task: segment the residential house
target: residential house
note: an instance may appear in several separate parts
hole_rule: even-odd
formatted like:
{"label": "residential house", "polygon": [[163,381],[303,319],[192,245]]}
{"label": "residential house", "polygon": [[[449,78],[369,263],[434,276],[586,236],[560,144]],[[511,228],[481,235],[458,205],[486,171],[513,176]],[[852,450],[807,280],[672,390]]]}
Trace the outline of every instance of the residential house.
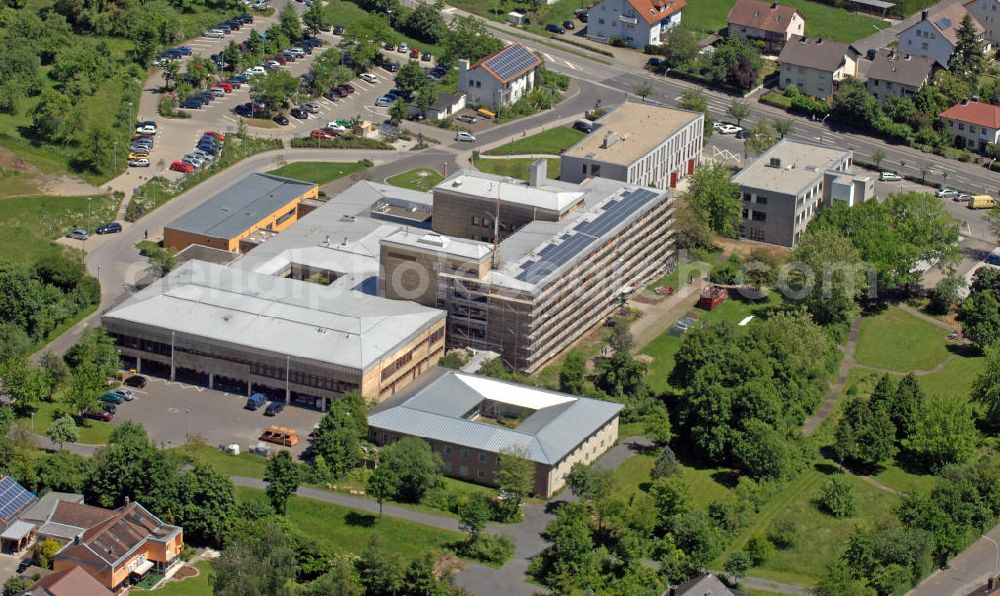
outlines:
{"label": "residential house", "polygon": [[976,151],[985,152],[987,144],[997,144],[1000,133],[1000,107],[991,104],[979,102],[976,97],[962,101],[946,110],[939,115],[946,133],[953,138],[956,146]]}
{"label": "residential house", "polygon": [[749,41],[759,40],[764,42],[765,50],[770,53],[779,53],[792,35],[805,35],[805,17],[795,8],[774,2],[770,3],[759,0],[738,0],[729,13],[727,19],[728,24],[727,35]]}
{"label": "residential house", "polygon": [[30,546],[34,538],[34,525],[20,520],[20,516],[37,501],[36,495],[27,490],[11,477],[7,476],[0,476],[0,554],[18,554]]}
{"label": "residential house", "polygon": [[831,98],[839,82],[849,76],[856,76],[860,53],[851,45],[819,38],[815,39],[794,35],[784,47],[779,55],[780,69],[779,88],[784,89],[794,85],[804,94],[823,99]]}
{"label": "residential house", "polygon": [[883,102],[891,96],[909,96],[914,94],[924,85],[931,81],[934,71],[938,66],[934,59],[907,54],[902,54],[886,49],[880,49],[868,70],[866,84],[868,92]]}
{"label": "residential house", "polygon": [[998,21],[998,15],[1000,15],[1000,0],[968,0],[962,4],[968,13],[984,28],[986,38],[994,45],[1000,43],[1000,21]]}
{"label": "residential house", "polygon": [[183,546],[183,532],[180,527],[166,524],[137,503],[127,501],[124,506],[113,511],[108,518],[78,535],[54,556],[53,571],[60,572],[73,567],[80,567],[96,579],[102,586],[118,593],[153,570],[162,574],[179,562]]}
{"label": "residential house", "polygon": [[426,117],[431,120],[445,120],[463,109],[466,105],[466,94],[463,92],[449,93],[440,92],[437,96],[436,100],[431,107],[426,113]]}
{"label": "residential house", "polygon": [[682,16],[682,11],[686,4],[685,0],[605,0],[589,9],[586,32],[587,38],[608,43],[615,39],[624,40],[631,48],[642,48],[648,45],[658,45],[672,28],[680,24]]}
{"label": "residential house", "polygon": [[92,576],[80,567],[74,566],[41,578],[25,592],[23,596],[111,596],[112,592],[103,586]]}
{"label": "residential house", "polygon": [[711,573],[705,572],[696,577],[682,583],[668,591],[668,596],[735,596],[735,594],[717,577]]}
{"label": "residential house", "polygon": [[[944,6],[934,11],[924,10],[921,14],[921,19],[899,34],[897,48],[899,52],[933,59],[942,67],[946,68],[958,42],[957,32],[965,15],[969,14],[962,4],[956,3]],[[974,19],[974,24],[984,42],[984,51],[989,49],[989,41],[985,36],[985,30],[981,24]]]}
{"label": "residential house", "polygon": [[536,76],[543,60],[521,43],[514,43],[470,66],[469,59],[459,59],[458,91],[466,93],[468,104],[481,105],[495,111],[515,103],[533,89],[537,85]]}
{"label": "residential house", "polygon": [[794,248],[811,220],[821,209],[838,201],[851,206],[874,197],[874,180],[872,176],[851,174],[853,154],[850,150],[790,141],[786,139],[773,146],[735,175],[732,181],[738,184],[743,207],[741,235],[750,240]]}

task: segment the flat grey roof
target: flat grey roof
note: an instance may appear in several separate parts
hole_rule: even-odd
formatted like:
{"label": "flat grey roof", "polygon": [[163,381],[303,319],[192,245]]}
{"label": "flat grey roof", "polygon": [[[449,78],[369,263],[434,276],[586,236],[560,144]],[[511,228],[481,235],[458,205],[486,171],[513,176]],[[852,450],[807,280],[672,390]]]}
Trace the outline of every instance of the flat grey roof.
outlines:
{"label": "flat grey roof", "polygon": [[[626,102],[597,121],[602,126],[586,136],[564,152],[565,156],[590,159],[627,166],[646,155],[664,143],[683,128],[696,120],[704,118],[703,113],[671,108],[650,103]],[[606,135],[617,134],[620,140],[606,148],[602,146]]]}
{"label": "flat grey roof", "polygon": [[102,317],[103,321],[150,328],[166,333],[172,332],[243,349],[365,371],[446,316],[444,312],[407,301],[385,299],[350,290],[268,275],[197,261],[189,261],[164,278],[160,279]]}
{"label": "flat grey roof", "polygon": [[479,261],[493,253],[491,244],[484,242],[455,237],[450,237],[420,229],[404,228],[381,240],[383,244],[395,244],[406,247],[425,250],[437,254],[442,254]]}
{"label": "flat grey roof", "polygon": [[[426,372],[427,380],[411,387],[401,396],[384,403],[369,417],[369,426],[432,440],[447,442],[494,453],[511,449],[522,450],[531,461],[552,465],[559,463],[579,445],[618,415],[623,406],[612,402],[585,398],[451,370],[438,369]],[[514,429],[464,418],[486,399],[535,410]]]}
{"label": "flat grey roof", "polygon": [[[844,150],[805,143],[796,142],[785,139],[777,143],[735,175],[733,181],[744,187],[788,194],[796,194],[822,175],[825,170],[832,169],[837,163],[852,153],[848,150]],[[780,160],[780,166],[775,167],[770,165],[772,159]]]}
{"label": "flat grey roof", "polygon": [[232,238],[242,233],[267,216],[275,212],[293,200],[316,188],[315,184],[268,174],[254,173],[244,178],[180,217],[165,227],[171,229],[218,238]]}
{"label": "flat grey roof", "polygon": [[540,186],[531,186],[527,181],[470,170],[461,170],[440,183],[434,188],[452,193],[493,200],[499,199],[502,203],[516,204],[561,213],[572,207],[581,200],[583,193],[576,185],[564,183],[547,178]]}

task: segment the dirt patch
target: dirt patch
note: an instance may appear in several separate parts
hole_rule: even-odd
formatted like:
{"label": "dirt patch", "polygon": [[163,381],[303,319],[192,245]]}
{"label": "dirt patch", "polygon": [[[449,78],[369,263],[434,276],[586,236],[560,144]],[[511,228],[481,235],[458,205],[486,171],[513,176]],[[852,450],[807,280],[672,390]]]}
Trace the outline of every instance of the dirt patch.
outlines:
{"label": "dirt patch", "polygon": [[200,572],[197,568],[189,565],[184,565],[173,575],[172,580],[180,581],[189,578],[198,576]]}
{"label": "dirt patch", "polygon": [[20,158],[12,151],[4,147],[0,147],[0,169],[4,168],[13,170],[24,173],[33,173],[38,171],[36,167],[28,162]]}
{"label": "dirt patch", "polygon": [[715,237],[714,240],[723,250],[727,256],[735,252],[745,257],[755,250],[762,250],[782,258],[787,257],[789,250],[782,247],[754,242],[727,238]]}
{"label": "dirt patch", "polygon": [[48,178],[40,182],[41,189],[44,194],[59,196],[78,196],[92,194],[104,194],[105,191],[98,187],[88,183],[80,179],[67,175]]}

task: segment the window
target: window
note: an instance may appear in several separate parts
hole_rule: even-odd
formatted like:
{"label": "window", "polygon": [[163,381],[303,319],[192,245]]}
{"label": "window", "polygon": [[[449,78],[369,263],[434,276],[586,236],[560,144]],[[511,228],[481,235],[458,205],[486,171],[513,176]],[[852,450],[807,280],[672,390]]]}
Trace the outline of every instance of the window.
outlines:
{"label": "window", "polygon": [[757,196],[756,199],[756,203],[759,204],[764,205],[768,204],[768,200],[766,196]]}
{"label": "window", "polygon": [[459,469],[459,474],[462,476],[467,476],[468,474],[468,467],[464,465],[461,465]]}
{"label": "window", "polygon": [[443,470],[447,472],[451,472],[452,468],[452,464],[450,462],[446,461],[443,464]]}
{"label": "window", "polygon": [[958,125],[958,130],[963,131],[964,131],[964,122],[959,122]]}
{"label": "window", "polygon": [[599,19],[599,24],[605,24],[605,20],[602,18]]}
{"label": "window", "polygon": [[742,217],[743,219],[747,219],[748,218],[749,210],[747,209],[743,209],[742,212]]}
{"label": "window", "polygon": [[976,130],[975,126],[970,124],[969,131],[971,133],[975,133],[976,131]]}
{"label": "window", "polygon": [[469,453],[468,449],[462,448],[460,451],[460,458],[464,460],[469,458]]}
{"label": "window", "polygon": [[480,218],[477,216],[473,216],[472,219],[472,225],[477,226],[481,225],[480,224]]}
{"label": "window", "polygon": [[585,163],[583,164],[582,165],[582,173],[585,174],[587,173],[587,164]]}
{"label": "window", "polygon": [[767,214],[765,212],[755,211],[752,214],[752,220],[762,222],[766,221]]}
{"label": "window", "polygon": [[447,455],[451,455],[453,451],[453,449],[450,445],[446,445],[445,447],[444,445],[444,454]]}
{"label": "window", "polygon": [[478,469],[477,474],[478,479],[482,480],[485,479],[485,473],[483,470],[479,470]]}
{"label": "window", "polygon": [[928,43],[926,42],[922,42],[921,47],[922,50],[927,50],[928,48]]}
{"label": "window", "polygon": [[482,453],[478,453],[478,459],[479,463],[486,463],[487,459],[487,458],[486,454]]}

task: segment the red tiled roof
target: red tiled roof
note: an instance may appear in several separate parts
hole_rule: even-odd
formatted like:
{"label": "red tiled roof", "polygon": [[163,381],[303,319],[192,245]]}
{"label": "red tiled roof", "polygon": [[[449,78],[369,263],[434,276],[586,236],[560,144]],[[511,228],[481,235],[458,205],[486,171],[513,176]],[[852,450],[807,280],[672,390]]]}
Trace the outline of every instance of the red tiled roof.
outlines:
{"label": "red tiled roof", "polygon": [[75,566],[55,573],[50,574],[40,579],[26,593],[34,596],[109,596],[113,593],[105,588],[92,576],[80,567]]}
{"label": "red tiled roof", "polygon": [[633,9],[640,14],[649,25],[653,25],[683,9],[686,5],[685,0],[627,0]]}
{"label": "red tiled roof", "polygon": [[940,117],[951,119],[989,128],[1000,129],[1000,107],[990,104],[971,100],[966,103],[961,102],[940,113]]}
{"label": "red tiled roof", "polygon": [[727,23],[759,29],[770,32],[781,33],[786,32],[795,14],[802,16],[796,8],[775,3],[770,3],[757,0],[738,0],[728,14]]}

